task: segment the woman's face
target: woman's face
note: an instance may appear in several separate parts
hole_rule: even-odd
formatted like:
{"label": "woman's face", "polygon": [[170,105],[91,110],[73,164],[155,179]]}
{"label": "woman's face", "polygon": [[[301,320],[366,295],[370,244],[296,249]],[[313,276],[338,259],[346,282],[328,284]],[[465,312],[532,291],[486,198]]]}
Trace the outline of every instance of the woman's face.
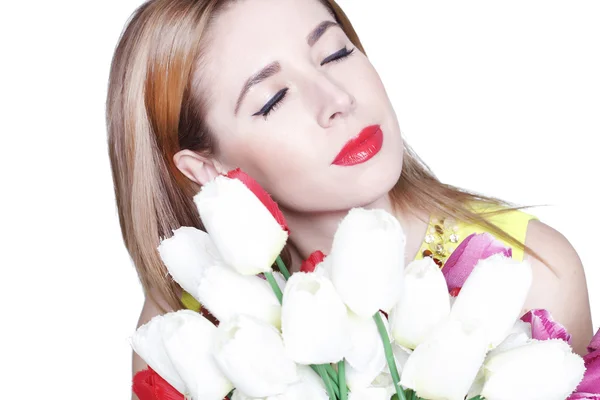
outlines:
{"label": "woman's face", "polygon": [[[377,72],[363,53],[355,47],[323,5],[316,0],[247,0],[236,2],[215,21],[211,34],[207,63],[199,73],[211,98],[207,110],[207,124],[217,135],[218,150],[215,157],[226,169],[241,168],[257,180],[285,209],[300,212],[336,211],[370,204],[384,196],[398,180],[401,170],[403,145],[397,118]],[[351,146],[345,145],[365,128],[374,125],[381,126],[381,133],[369,130]],[[324,22],[319,32],[313,31]],[[255,83],[243,90],[251,80]],[[348,150],[340,154],[344,146]]]}

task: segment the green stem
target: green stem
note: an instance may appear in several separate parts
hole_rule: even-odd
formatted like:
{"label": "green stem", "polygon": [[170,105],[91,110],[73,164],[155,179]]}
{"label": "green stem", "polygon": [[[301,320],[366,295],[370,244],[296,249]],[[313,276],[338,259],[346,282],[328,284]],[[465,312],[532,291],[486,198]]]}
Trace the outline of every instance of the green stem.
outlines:
{"label": "green stem", "polygon": [[335,384],[335,385],[339,386],[338,374],[337,373],[330,364],[323,364],[323,365],[329,376]]}
{"label": "green stem", "polygon": [[336,394],[338,397],[339,395],[339,391],[336,392],[335,388],[336,389],[331,380],[324,366],[325,365],[314,365],[314,368],[316,371],[321,377],[324,383],[329,396],[330,400],[337,400]]}
{"label": "green stem", "polygon": [[288,280],[290,277],[291,276],[288,270],[280,256],[278,256],[276,260],[277,266],[278,264],[279,269],[283,275],[286,280]]}
{"label": "green stem", "polygon": [[399,400],[406,400],[405,394],[403,389],[398,386],[399,380],[400,380],[393,353],[390,343],[386,328],[382,320],[380,313],[376,312],[373,317],[377,325],[383,344],[387,362],[391,373],[395,389],[398,396]]}
{"label": "green stem", "polygon": [[342,360],[338,362],[338,385],[340,392],[340,400],[347,400],[347,390],[345,378],[345,363],[343,359]]}
{"label": "green stem", "polygon": [[281,305],[283,295],[279,286],[276,281],[271,272],[265,272],[264,274],[271,287],[278,299]]}
{"label": "green stem", "polygon": [[470,399],[471,400],[485,400],[485,398],[479,395],[476,396]]}

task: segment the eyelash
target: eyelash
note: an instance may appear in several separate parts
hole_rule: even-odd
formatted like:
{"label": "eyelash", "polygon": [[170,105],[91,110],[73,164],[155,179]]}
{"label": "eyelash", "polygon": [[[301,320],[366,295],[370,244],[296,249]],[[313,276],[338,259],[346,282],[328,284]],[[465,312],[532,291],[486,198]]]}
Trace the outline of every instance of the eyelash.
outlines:
{"label": "eyelash", "polygon": [[[266,121],[268,115],[273,111],[274,111],[280,106],[283,99],[284,99],[285,95],[289,88],[285,88],[280,91],[258,112],[252,115],[254,116],[258,115],[262,115]],[[348,50],[345,45],[341,50],[325,58],[320,64],[321,66],[328,63],[337,62],[341,61],[346,58],[350,56],[354,52],[355,48]]]}

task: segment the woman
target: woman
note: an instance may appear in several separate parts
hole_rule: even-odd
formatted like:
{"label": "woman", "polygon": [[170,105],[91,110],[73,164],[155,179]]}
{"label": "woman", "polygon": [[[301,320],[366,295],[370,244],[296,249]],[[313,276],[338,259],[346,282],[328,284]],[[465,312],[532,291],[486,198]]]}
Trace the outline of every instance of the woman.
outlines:
{"label": "woman", "polygon": [[[404,142],[395,113],[384,88],[346,16],[333,0],[260,0],[233,1],[151,0],[137,9],[119,41],[112,64],[107,105],[110,156],[123,236],[146,292],[146,300],[138,324],[143,324],[157,314],[184,307],[194,307],[167,274],[156,250],[161,238],[168,237],[181,225],[203,227],[192,198],[204,183],[237,166],[255,178],[279,203],[291,229],[291,239],[286,249],[294,271],[313,250],[328,252],[337,223],[351,207],[385,208],[399,219],[407,235],[406,263],[423,256],[430,243],[443,246],[436,259],[441,266],[456,243],[472,232],[489,231],[513,248],[515,258],[531,260],[535,278],[524,309],[545,308],[572,333],[574,350],[582,355],[593,334],[585,278],[580,260],[568,241],[558,232],[528,214],[500,200],[474,194],[439,182]],[[441,236],[427,234],[437,219],[444,219],[446,225],[439,223]],[[133,371],[145,368],[144,362],[134,354]],[[459,235],[450,238],[454,224]]]}

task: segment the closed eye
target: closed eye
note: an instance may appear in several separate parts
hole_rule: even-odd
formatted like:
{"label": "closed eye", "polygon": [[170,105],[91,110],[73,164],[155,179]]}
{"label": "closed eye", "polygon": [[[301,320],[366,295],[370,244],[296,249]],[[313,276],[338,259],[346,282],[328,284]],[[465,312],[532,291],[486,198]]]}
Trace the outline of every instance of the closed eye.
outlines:
{"label": "closed eye", "polygon": [[[251,115],[253,116],[262,115],[266,120],[268,115],[279,107],[284,99],[289,88],[285,88],[281,90],[261,108],[261,110]],[[324,59],[320,64],[322,66],[328,63],[334,62],[338,62],[350,56],[354,52],[355,48],[348,50],[345,45],[344,48],[329,56]]]}
{"label": "closed eye", "polygon": [[325,58],[320,64],[321,66],[330,62],[333,62],[340,61],[345,58],[349,56],[354,52],[355,48],[348,50],[345,45],[344,48],[343,48],[335,53]]}

